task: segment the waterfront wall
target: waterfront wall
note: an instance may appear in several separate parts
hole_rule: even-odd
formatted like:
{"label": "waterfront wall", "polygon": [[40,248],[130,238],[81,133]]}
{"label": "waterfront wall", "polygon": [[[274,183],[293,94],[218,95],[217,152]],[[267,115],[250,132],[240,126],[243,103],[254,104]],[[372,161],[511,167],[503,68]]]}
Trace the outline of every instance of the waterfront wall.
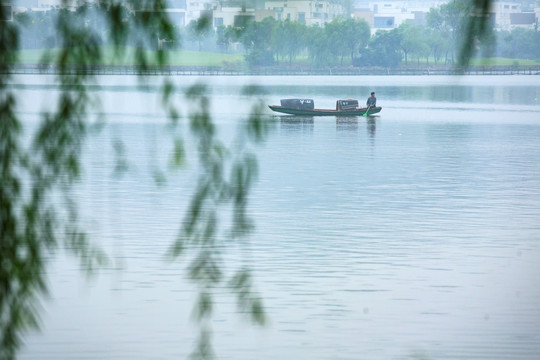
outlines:
{"label": "waterfront wall", "polygon": [[[303,75],[343,75],[354,76],[377,75],[540,75],[540,65],[534,66],[474,66],[461,71],[452,67],[436,68],[425,67],[415,68],[356,68],[352,67],[344,68],[284,68],[274,67],[250,69],[230,69],[218,67],[154,66],[147,67],[135,66],[87,66],[83,67],[74,65],[63,71],[68,74],[89,73],[97,75],[181,75],[186,76],[197,75],[237,76],[254,75],[270,76]],[[61,69],[52,65],[26,64],[19,64],[10,68],[9,72],[13,74],[59,74]]]}

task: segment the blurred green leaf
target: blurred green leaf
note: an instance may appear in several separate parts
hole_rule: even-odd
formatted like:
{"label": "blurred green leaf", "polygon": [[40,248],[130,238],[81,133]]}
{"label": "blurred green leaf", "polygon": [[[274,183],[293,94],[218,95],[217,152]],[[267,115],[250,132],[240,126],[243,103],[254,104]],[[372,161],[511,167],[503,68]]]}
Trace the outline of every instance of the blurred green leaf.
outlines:
{"label": "blurred green leaf", "polygon": [[[18,45],[18,30],[12,23],[0,22],[0,90],[6,91],[0,99],[1,120],[0,125],[1,176],[0,211],[2,230],[2,261],[0,265],[0,358],[14,358],[26,331],[38,325],[38,299],[48,291],[44,275],[50,259],[61,245],[78,259],[87,275],[109,263],[106,254],[93,245],[79,222],[76,203],[72,198],[71,188],[84,172],[80,161],[86,139],[97,128],[88,121],[89,114],[100,105],[98,97],[87,86],[96,82],[93,72],[94,65],[103,63],[103,43],[111,43],[116,57],[124,56],[126,47],[133,46],[140,73],[144,75],[153,69],[150,64],[161,66],[167,63],[167,53],[160,44],[178,41],[179,37],[162,0],[128,1],[128,5],[115,1],[86,5],[73,12],[63,9],[53,10],[54,30],[43,35],[55,50],[46,51],[42,58],[44,69],[51,65],[60,70],[56,79],[60,92],[54,111],[44,113],[29,150],[19,144],[23,135],[16,111],[16,99],[7,87],[10,65],[16,61]],[[266,135],[265,124],[257,116],[250,117],[238,136],[239,143],[228,146],[220,140],[217,127],[212,118],[208,87],[198,84],[188,89],[185,95],[190,104],[188,116],[190,134],[196,145],[199,179],[177,238],[169,248],[169,259],[188,254],[192,256],[187,269],[190,277],[200,291],[194,313],[201,324],[201,331],[195,355],[199,358],[213,358],[209,324],[213,304],[212,291],[222,285],[227,275],[221,254],[225,241],[248,237],[252,224],[247,215],[247,200],[257,173],[256,157],[247,151],[250,142],[262,141]],[[263,319],[262,302],[251,291],[251,278],[247,277],[239,283],[237,288],[244,310],[251,313],[254,318]],[[175,103],[176,87],[167,80],[161,89],[161,103],[173,126],[177,125],[181,118]],[[175,167],[184,166],[188,157],[184,138],[175,132],[171,163]],[[115,171],[119,175],[128,169],[127,150],[119,139],[112,144],[116,156]],[[195,31],[202,35],[212,30],[211,19],[203,17],[195,26]],[[153,168],[151,174],[158,187],[167,184],[167,174]],[[264,93],[262,88],[247,87],[244,94],[255,95]],[[219,215],[231,211],[234,217],[225,222]],[[232,232],[227,231],[228,224],[233,228]]]}
{"label": "blurred green leaf", "polygon": [[215,355],[211,345],[211,333],[209,329],[205,327],[203,327],[200,333],[195,351],[190,354],[189,358],[192,360],[210,360],[215,358]]}
{"label": "blurred green leaf", "polygon": [[253,293],[252,284],[251,273],[248,269],[244,268],[237,271],[233,277],[229,280],[229,285],[237,295],[237,302],[240,312],[247,314],[253,322],[261,326],[266,324],[266,315],[261,301],[257,294]]}
{"label": "blurred green leaf", "polygon": [[265,95],[269,93],[268,92],[264,87],[257,85],[247,85],[242,88],[241,94],[245,96]]}
{"label": "blurred green leaf", "polygon": [[160,170],[158,169],[154,169],[152,173],[152,175],[154,182],[158,187],[162,187],[166,185],[167,183],[167,178],[165,174]]}
{"label": "blurred green leaf", "polygon": [[124,142],[119,139],[113,140],[113,147],[115,158],[114,175],[118,177],[121,176],[129,170],[129,166],[126,155],[126,150]]}
{"label": "blurred green leaf", "polygon": [[174,147],[172,156],[171,161],[171,167],[175,168],[179,168],[185,165],[186,161],[186,155],[185,151],[184,142],[182,138],[176,138],[174,141]]}
{"label": "blurred green leaf", "polygon": [[195,308],[194,309],[193,315],[196,320],[200,321],[205,318],[210,318],[212,314],[213,306],[213,302],[212,295],[205,291],[199,293]]}

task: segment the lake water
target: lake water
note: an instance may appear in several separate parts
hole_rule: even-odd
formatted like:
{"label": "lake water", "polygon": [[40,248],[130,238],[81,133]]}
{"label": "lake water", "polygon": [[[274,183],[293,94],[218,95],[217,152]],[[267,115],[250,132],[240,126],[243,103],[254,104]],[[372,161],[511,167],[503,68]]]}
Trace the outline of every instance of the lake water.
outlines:
{"label": "lake water", "polygon": [[[333,108],[337,99],[358,98],[362,104],[373,89],[383,112],[370,118],[301,117],[279,116],[267,109],[263,116],[273,129],[266,142],[256,149],[260,172],[248,208],[257,227],[243,256],[232,244],[224,259],[228,270],[233,270],[244,255],[253,270],[255,286],[262,296],[269,322],[264,328],[253,326],[236,311],[234,298],[225,289],[217,291],[212,342],[218,359],[535,359],[540,354],[540,99],[538,76],[426,77],[172,77],[172,81],[182,88],[198,82],[207,83],[212,100],[211,113],[225,142],[229,142],[251,108],[250,99],[240,93],[244,84],[264,86],[263,102],[274,105],[286,97],[313,97],[316,107]],[[107,251],[113,263],[89,281],[80,273],[77,261],[61,252],[49,268],[50,297],[42,302],[42,331],[28,335],[20,359],[183,359],[192,352],[199,328],[190,318],[197,290],[186,279],[186,259],[167,263],[163,256],[176,235],[197,177],[192,160],[180,173],[166,171],[173,135],[161,108],[157,90],[158,78],[150,79],[146,89],[137,88],[133,77],[101,77],[91,91],[102,98],[102,112],[108,121],[101,131],[89,139],[83,158],[85,167],[82,183],[73,190],[91,239]],[[18,77],[15,81],[22,102],[19,114],[30,128],[58,94],[51,77]],[[129,169],[122,177],[114,176],[115,156],[114,144],[123,141]],[[153,175],[162,169],[167,175],[167,185],[157,186]],[[176,100],[184,116],[190,104],[179,94]]]}

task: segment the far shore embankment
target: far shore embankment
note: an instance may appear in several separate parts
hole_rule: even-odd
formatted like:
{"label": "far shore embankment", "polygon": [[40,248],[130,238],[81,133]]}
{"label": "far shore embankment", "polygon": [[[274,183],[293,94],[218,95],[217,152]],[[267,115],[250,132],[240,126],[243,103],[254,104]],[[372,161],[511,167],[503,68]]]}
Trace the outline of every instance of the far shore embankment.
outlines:
{"label": "far shore embankment", "polygon": [[213,76],[316,76],[335,76],[398,75],[421,75],[425,76],[434,75],[540,75],[540,65],[526,66],[471,66],[464,70],[450,66],[442,67],[398,67],[392,68],[370,67],[346,67],[324,68],[296,67],[292,68],[284,67],[232,68],[213,66],[147,66],[125,65],[100,65],[84,66],[74,65],[61,68],[52,65],[30,64],[18,64],[9,68],[9,72],[13,74],[36,74],[51,75],[63,73],[76,75],[81,73],[99,75],[150,75],[160,76],[167,75],[190,76],[198,76],[202,75]]}

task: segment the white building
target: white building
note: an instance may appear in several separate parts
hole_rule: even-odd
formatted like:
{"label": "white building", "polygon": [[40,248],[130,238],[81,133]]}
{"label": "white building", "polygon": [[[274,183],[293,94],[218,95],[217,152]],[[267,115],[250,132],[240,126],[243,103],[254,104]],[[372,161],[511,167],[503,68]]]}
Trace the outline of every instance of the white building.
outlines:
{"label": "white building", "polygon": [[221,2],[214,6],[213,15],[213,23],[215,28],[221,25],[228,26],[245,26],[248,21],[257,19],[255,14],[256,10],[252,8],[247,8],[238,3],[229,3]]}
{"label": "white building", "polygon": [[274,10],[274,16],[276,20],[287,20],[295,21],[307,25],[307,26],[316,25],[322,26],[324,23],[332,21],[333,19],[344,15],[344,10],[342,5],[337,4],[324,1],[294,0],[290,1],[284,0],[279,1],[265,1],[265,10]]}
{"label": "white building", "polygon": [[519,3],[508,1],[494,1],[492,4],[491,11],[494,15],[496,28],[500,30],[510,30],[511,26],[511,22],[510,15],[513,13],[521,13],[521,6]]}
{"label": "white building", "polygon": [[167,7],[165,11],[167,12],[171,20],[175,25],[180,26],[184,26],[187,24],[186,19],[186,15],[187,9],[186,0],[167,0]]}
{"label": "white building", "polygon": [[[431,8],[436,8],[449,2],[449,0],[431,0],[427,1],[415,0],[374,0],[370,1],[358,0],[354,4],[354,8],[351,14],[356,18],[360,18],[366,20],[370,26],[373,33],[380,29],[393,29],[398,27],[406,21],[411,21],[416,24],[425,25],[425,17]],[[516,27],[521,27],[533,29],[538,25],[540,12],[540,0],[536,0],[534,6],[530,1],[528,2],[513,0],[495,0],[490,10],[493,18],[494,25],[497,30],[510,30]],[[522,9],[522,3],[526,3],[526,9]]]}
{"label": "white building", "polygon": [[198,20],[201,16],[205,16],[212,17],[211,12],[216,6],[214,2],[207,1],[191,0],[186,0],[186,14],[185,25],[189,24],[192,20]]}
{"label": "white building", "polygon": [[352,12],[353,17],[366,20],[370,26],[373,33],[381,29],[385,29],[390,30],[398,27],[406,21],[412,21],[420,25],[425,24],[425,15],[432,9],[448,2],[447,0],[434,0],[428,1],[410,0],[412,1],[398,0],[366,1],[361,0],[354,3],[354,8]]}
{"label": "white building", "polygon": [[534,11],[537,24],[539,24],[540,26],[540,0],[536,0],[534,8]]}
{"label": "white building", "polygon": [[495,19],[495,26],[497,30],[511,30],[517,27],[521,27],[531,29],[535,29],[538,24],[540,15],[540,1],[536,1],[535,7],[527,6],[524,10],[520,2],[510,1],[495,1],[493,4],[491,9]]}

